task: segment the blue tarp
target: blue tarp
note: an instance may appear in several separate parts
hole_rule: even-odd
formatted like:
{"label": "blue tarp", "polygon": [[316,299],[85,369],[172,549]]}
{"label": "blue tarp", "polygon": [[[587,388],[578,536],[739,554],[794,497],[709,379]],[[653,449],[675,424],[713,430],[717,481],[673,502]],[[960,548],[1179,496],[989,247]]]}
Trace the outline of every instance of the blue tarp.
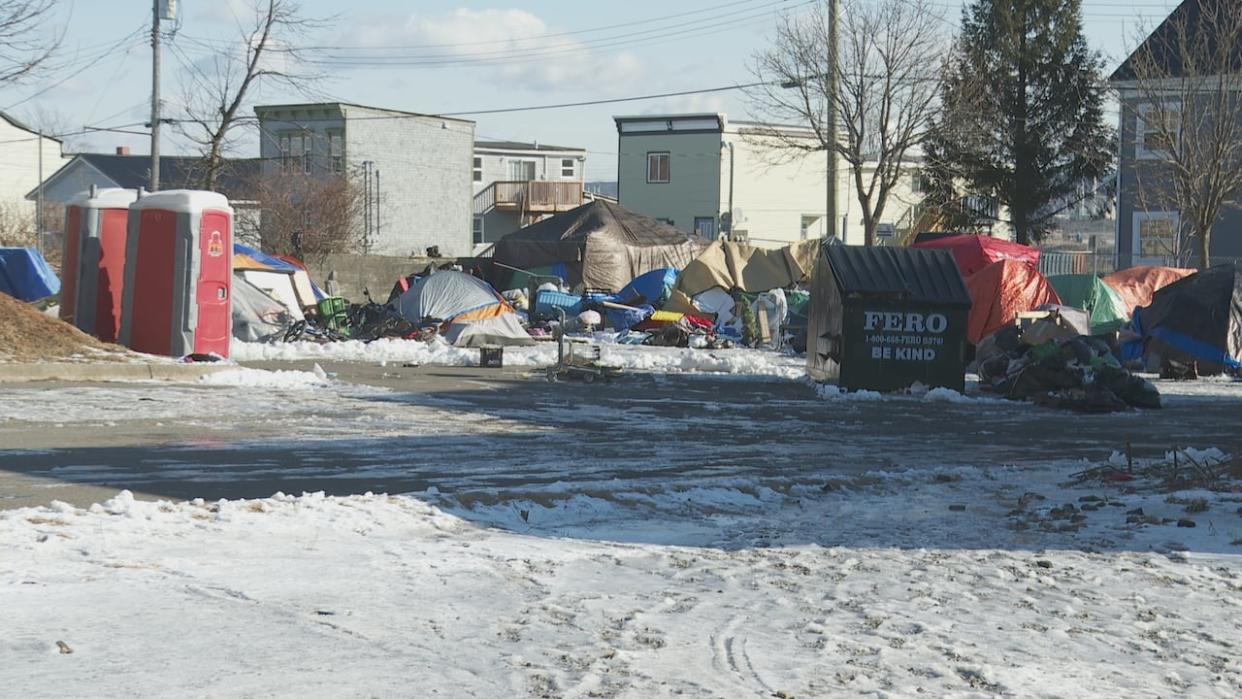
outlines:
{"label": "blue tarp", "polygon": [[[234,255],[244,255],[263,265],[267,265],[276,270],[287,272],[305,271],[296,265],[248,246],[234,242],[233,247]],[[313,279],[309,280],[316,300],[323,300],[327,296],[315,283]]]}
{"label": "blue tarp", "polygon": [[659,306],[667,300],[677,282],[678,270],[674,268],[664,268],[650,271],[641,275],[633,280],[613,297],[620,303],[624,303],[641,295],[647,305]]}
{"label": "blue tarp", "polygon": [[60,293],[60,281],[39,252],[31,248],[16,248],[2,247],[0,251],[0,292],[26,302],[34,301]]}

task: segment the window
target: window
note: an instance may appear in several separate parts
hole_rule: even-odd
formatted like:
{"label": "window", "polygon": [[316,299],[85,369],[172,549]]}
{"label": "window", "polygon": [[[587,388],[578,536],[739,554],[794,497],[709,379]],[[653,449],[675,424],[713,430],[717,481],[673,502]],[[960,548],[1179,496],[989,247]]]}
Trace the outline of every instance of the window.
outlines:
{"label": "window", "polygon": [[561,159],[561,177],[567,179],[573,179],[575,176],[576,165],[575,167],[575,159],[569,158]]}
{"label": "window", "polygon": [[921,173],[915,173],[911,175],[911,192],[916,194],[925,192],[927,188],[927,184],[924,177]]}
{"label": "window", "polygon": [[485,243],[484,236],[484,217],[479,215],[473,216],[473,243],[477,245]]}
{"label": "window", "polygon": [[701,236],[709,240],[714,240],[716,237],[715,217],[694,217],[694,231]]}
{"label": "window", "polygon": [[473,174],[472,176],[473,182],[481,183],[483,179],[483,158],[478,156],[473,158]]}
{"label": "window", "polygon": [[1136,119],[1135,142],[1135,158],[1140,159],[1166,159],[1177,147],[1180,134],[1180,123],[1181,115],[1179,105],[1172,103],[1139,105]]}
{"label": "window", "polygon": [[302,137],[302,142],[303,146],[301,162],[301,169],[304,174],[309,174],[311,170],[312,139],[310,133],[304,133]]}
{"label": "window", "polygon": [[647,154],[647,183],[668,183],[670,180],[670,154],[667,152],[651,152]]}
{"label": "window", "polygon": [[508,164],[509,178],[512,181],[530,181],[536,179],[536,162],[533,160],[524,160],[510,159]]}
{"label": "window", "polygon": [[1132,241],[1132,255],[1137,263],[1143,261],[1162,265],[1175,263],[1178,253],[1178,212],[1156,211],[1134,213]]}
{"label": "window", "polygon": [[815,228],[824,215],[814,214],[802,214],[800,222],[800,240],[807,240],[813,237],[819,237],[818,232]]}
{"label": "window", "polygon": [[344,149],[343,134],[339,131],[329,131],[328,133],[330,164],[332,172],[339,174],[344,172]]}
{"label": "window", "polygon": [[309,173],[309,158],[311,143],[310,135],[303,132],[289,132],[280,134],[279,141],[281,171],[286,173],[297,172]]}

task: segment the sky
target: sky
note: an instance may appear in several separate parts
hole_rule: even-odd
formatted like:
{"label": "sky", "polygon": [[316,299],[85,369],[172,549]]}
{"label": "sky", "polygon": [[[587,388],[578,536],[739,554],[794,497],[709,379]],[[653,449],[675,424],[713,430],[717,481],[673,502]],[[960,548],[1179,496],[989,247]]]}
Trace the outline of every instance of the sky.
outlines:
{"label": "sky", "polygon": [[[320,27],[289,44],[314,48],[309,54],[325,77],[314,86],[315,100],[278,86],[265,86],[252,104],[337,100],[410,111],[442,114],[620,98],[730,86],[755,80],[749,68],[755,54],[769,45],[779,13],[804,11],[814,0],[631,0],[608,3],[555,0],[449,2],[442,0],[300,0],[303,15],[323,20]],[[50,31],[64,35],[55,70],[30,84],[0,88],[0,109],[54,133],[81,131],[85,127],[117,127],[133,133],[95,132],[68,138],[66,150],[112,152],[116,146],[130,146],[134,153],[150,152],[142,124],[148,119],[151,82],[150,0],[62,0]],[[476,139],[528,141],[587,148],[586,180],[615,180],[616,136],[612,115],[722,110],[735,119],[748,117],[749,107],[742,92],[728,91],[584,107],[467,116],[477,122]],[[240,42],[238,18],[245,18],[250,0],[177,0],[179,17],[174,33],[164,39],[162,88],[167,116],[180,113],[187,77],[209,64],[217,53]],[[1142,28],[1156,25],[1178,3],[1172,0],[1083,0],[1087,41],[1104,55],[1109,70],[1122,59]],[[961,2],[928,0],[948,33],[957,26]],[[257,139],[244,135],[235,143],[232,156],[257,156]],[[192,144],[174,134],[165,136],[164,152],[188,152]]]}

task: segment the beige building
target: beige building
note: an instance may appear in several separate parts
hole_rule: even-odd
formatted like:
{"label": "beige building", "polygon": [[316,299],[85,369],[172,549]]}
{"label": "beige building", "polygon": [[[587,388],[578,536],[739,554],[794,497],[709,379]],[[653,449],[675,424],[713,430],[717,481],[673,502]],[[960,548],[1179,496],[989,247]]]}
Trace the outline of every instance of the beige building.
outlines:
{"label": "beige building", "polygon": [[[618,134],[618,199],[623,206],[642,214],[668,221],[679,228],[715,238],[727,227],[731,202],[733,225],[732,239],[744,239],[761,246],[775,246],[825,236],[826,187],[826,156],[818,151],[797,158],[779,157],[763,135],[775,128],[792,137],[814,139],[809,129],[729,120],[725,114],[703,113],[699,114],[614,116]],[[909,228],[918,199],[916,176],[913,170],[891,194],[881,221],[880,240],[894,239],[904,225]],[[847,244],[861,244],[865,238],[850,168],[842,164],[836,180],[839,227]]]}

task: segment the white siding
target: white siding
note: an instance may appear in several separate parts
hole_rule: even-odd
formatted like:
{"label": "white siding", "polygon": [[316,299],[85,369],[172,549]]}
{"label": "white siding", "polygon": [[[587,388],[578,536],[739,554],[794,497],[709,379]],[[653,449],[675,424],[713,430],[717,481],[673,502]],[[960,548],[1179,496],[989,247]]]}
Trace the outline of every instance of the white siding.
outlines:
{"label": "white siding", "polygon": [[25,195],[36,188],[40,181],[39,154],[42,149],[43,160],[42,175],[44,180],[66,163],[62,156],[60,143],[50,138],[39,139],[38,135],[14,126],[5,119],[0,118],[0,206],[7,208],[14,207],[18,210],[28,212],[32,218],[35,212],[34,203],[26,200]]}

